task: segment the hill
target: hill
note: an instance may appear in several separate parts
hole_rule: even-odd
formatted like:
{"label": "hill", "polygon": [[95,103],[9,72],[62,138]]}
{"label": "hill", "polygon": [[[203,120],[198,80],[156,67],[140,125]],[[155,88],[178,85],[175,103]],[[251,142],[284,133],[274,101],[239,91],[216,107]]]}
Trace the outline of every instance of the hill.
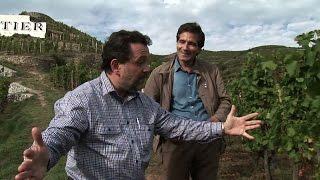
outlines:
{"label": "hill", "polygon": [[95,38],[71,26],[65,25],[64,23],[55,21],[50,17],[44,14],[35,12],[27,12],[25,11],[20,13],[20,15],[29,15],[32,22],[46,22],[47,26],[46,34],[44,39],[35,38],[28,35],[22,35],[16,34],[11,37],[0,36],[0,51],[5,51],[11,54],[30,54],[28,53],[37,54],[43,54],[61,52],[72,52],[101,53],[102,45],[103,43]]}
{"label": "hill", "polygon": [[[223,74],[223,78],[227,81],[229,81],[235,77],[236,77],[238,73],[240,73],[241,68],[242,64],[246,58],[248,53],[252,53],[259,54],[265,58],[271,60],[271,59],[275,59],[277,56],[285,54],[299,50],[299,48],[289,47],[274,45],[264,45],[266,46],[261,46],[253,48],[248,50],[238,51],[216,51],[204,50],[198,55],[198,59],[202,61],[206,61],[217,65],[222,73]],[[159,61],[166,61],[173,58],[175,54],[168,54],[170,55],[156,57],[161,59],[157,60]]]}
{"label": "hill", "polygon": [[206,60],[218,66],[223,75],[223,77],[227,82],[229,81],[235,77],[240,73],[242,64],[247,57],[247,54],[250,53],[260,54],[262,56],[266,59],[275,59],[277,55],[282,54],[286,54],[290,52],[293,52],[298,50],[298,48],[271,45],[267,45],[265,46],[261,46],[253,48],[248,50],[242,51],[206,51],[202,52],[199,56],[200,59]]}

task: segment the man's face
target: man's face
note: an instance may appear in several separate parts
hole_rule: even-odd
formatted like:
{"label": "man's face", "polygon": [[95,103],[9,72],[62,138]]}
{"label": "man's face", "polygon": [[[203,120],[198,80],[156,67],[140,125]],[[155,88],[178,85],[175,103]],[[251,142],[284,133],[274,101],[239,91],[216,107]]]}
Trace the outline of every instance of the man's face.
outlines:
{"label": "man's face", "polygon": [[150,65],[149,67],[150,60],[148,47],[142,44],[138,43],[135,43],[131,44],[131,51],[132,53],[129,61],[124,64],[122,64],[123,68],[121,68],[121,88],[127,90],[127,91],[132,90],[139,90],[144,87],[143,86],[144,81],[150,71]]}
{"label": "man's face", "polygon": [[194,60],[194,59],[200,51],[201,50],[198,46],[198,37],[196,34],[188,32],[184,32],[180,34],[179,39],[177,42],[177,55],[179,60],[182,61],[186,62]]}

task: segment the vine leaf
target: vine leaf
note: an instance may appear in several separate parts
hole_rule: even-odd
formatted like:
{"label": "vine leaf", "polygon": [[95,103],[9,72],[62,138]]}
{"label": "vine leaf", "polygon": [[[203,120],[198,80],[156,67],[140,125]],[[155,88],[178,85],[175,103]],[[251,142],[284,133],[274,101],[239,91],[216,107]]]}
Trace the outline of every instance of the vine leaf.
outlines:
{"label": "vine leaf", "polygon": [[316,53],[309,50],[308,52],[307,50],[306,64],[310,66],[313,66],[315,59]]}
{"label": "vine leaf", "polygon": [[298,62],[297,61],[294,61],[290,62],[290,63],[286,65],[286,69],[290,77],[291,76],[292,77],[295,73],[297,69],[298,65]]}
{"label": "vine leaf", "polygon": [[296,133],[294,129],[290,127],[290,128],[287,129],[288,135],[290,137],[296,136],[295,135]]}
{"label": "vine leaf", "polygon": [[268,62],[263,62],[261,63],[262,65],[263,70],[264,69],[268,69],[275,70],[277,68],[277,64],[276,64],[272,61],[266,61]]}

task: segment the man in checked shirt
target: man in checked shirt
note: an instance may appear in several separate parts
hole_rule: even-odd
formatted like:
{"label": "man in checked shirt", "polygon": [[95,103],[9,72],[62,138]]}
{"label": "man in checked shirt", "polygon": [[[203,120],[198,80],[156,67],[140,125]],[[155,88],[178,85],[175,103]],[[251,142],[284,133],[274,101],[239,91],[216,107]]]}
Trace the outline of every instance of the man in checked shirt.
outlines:
{"label": "man in checked shirt", "polygon": [[112,33],[104,46],[102,56],[102,72],[99,77],[80,86],[68,93],[55,103],[55,116],[50,123],[48,128],[41,133],[38,128],[32,128],[33,145],[23,152],[24,160],[18,168],[18,173],[15,178],[16,180],[25,179],[42,179],[45,175],[58,161],[61,156],[67,154],[66,173],[70,179],[144,179],[144,174],[149,162],[152,149],[153,134],[158,134],[169,139],[173,139],[185,141],[195,141],[210,142],[224,134],[235,135],[241,135],[248,138],[253,139],[245,130],[259,128],[261,120],[254,120],[259,113],[254,113],[241,117],[234,117],[235,110],[234,106],[225,122],[194,121],[174,115],[161,108],[160,105],[142,93],[137,91],[150,70],[149,63],[149,54],[148,45],[152,44],[149,37],[138,32],[121,30],[122,31]]}

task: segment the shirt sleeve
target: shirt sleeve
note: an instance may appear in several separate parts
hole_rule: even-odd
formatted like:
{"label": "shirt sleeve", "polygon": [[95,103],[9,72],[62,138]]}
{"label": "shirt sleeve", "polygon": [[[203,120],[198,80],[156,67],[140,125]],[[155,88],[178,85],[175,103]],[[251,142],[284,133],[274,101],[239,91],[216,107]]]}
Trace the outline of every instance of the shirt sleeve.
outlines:
{"label": "shirt sleeve", "polygon": [[157,109],[157,113],[155,123],[155,132],[160,135],[168,139],[172,139],[186,141],[193,141],[210,142],[218,138],[221,138],[222,134],[222,122],[216,122],[216,123],[205,121],[196,121],[182,117],[178,116],[167,111],[160,107],[158,104],[154,103],[154,107],[158,105]]}
{"label": "shirt sleeve", "polygon": [[54,106],[55,115],[48,127],[42,134],[43,139],[48,148],[49,152],[49,159],[48,170],[51,168],[57,163],[61,156],[65,155],[79,140],[81,135],[85,132],[88,126],[87,115],[87,109],[85,103],[81,100],[85,99],[85,95],[76,94],[69,92],[61,99],[56,102]]}

